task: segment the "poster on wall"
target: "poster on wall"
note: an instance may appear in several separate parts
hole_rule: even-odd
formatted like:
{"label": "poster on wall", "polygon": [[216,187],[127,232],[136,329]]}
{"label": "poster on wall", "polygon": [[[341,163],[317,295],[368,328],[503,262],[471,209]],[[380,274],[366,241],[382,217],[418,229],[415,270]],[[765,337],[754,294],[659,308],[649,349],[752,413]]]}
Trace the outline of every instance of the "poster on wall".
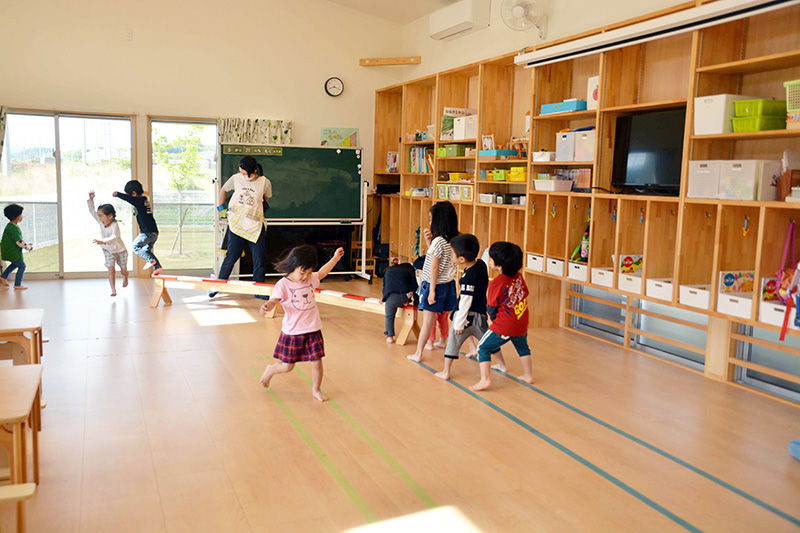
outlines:
{"label": "poster on wall", "polygon": [[358,128],[339,128],[323,127],[321,130],[321,146],[337,146],[356,147],[360,146],[359,141],[359,132]]}

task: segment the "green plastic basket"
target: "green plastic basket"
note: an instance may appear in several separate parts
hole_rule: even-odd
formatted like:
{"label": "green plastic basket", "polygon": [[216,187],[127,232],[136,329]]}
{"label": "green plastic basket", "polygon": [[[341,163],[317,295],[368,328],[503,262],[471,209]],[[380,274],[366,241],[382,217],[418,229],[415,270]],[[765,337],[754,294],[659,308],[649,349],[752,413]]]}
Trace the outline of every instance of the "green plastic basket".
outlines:
{"label": "green plastic basket", "polygon": [[764,116],[756,116],[732,118],[733,129],[734,133],[755,132],[760,131],[786,129],[786,121],[785,115],[780,117]]}
{"label": "green plastic basket", "polygon": [[735,117],[742,117],[765,116],[776,117],[783,117],[786,113],[787,105],[786,101],[766,99],[757,99],[755,100],[739,100],[734,102],[735,108]]}
{"label": "green plastic basket", "polygon": [[796,80],[784,82],[784,87],[786,88],[787,112],[800,112],[800,79]]}

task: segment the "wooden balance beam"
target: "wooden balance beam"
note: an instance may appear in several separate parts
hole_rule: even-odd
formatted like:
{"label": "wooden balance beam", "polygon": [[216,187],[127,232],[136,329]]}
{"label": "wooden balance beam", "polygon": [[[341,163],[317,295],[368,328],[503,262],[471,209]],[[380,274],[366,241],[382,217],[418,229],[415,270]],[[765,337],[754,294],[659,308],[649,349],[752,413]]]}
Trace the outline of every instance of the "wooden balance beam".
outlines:
{"label": "wooden balance beam", "polygon": [[[222,292],[244,294],[264,295],[270,296],[276,284],[269,283],[232,280],[210,279],[188,276],[175,276],[160,274],[154,276],[155,288],[151,301],[150,306],[156,308],[162,300],[168,305],[172,303],[167,288]],[[383,302],[376,298],[371,298],[324,289],[315,289],[317,303],[321,303],[378,314],[385,317],[385,310]],[[417,320],[417,308],[413,306],[404,306],[398,310],[398,315],[402,322],[396,341],[404,346],[412,332],[418,338],[420,330]],[[266,317],[273,318],[278,306],[276,306]]]}

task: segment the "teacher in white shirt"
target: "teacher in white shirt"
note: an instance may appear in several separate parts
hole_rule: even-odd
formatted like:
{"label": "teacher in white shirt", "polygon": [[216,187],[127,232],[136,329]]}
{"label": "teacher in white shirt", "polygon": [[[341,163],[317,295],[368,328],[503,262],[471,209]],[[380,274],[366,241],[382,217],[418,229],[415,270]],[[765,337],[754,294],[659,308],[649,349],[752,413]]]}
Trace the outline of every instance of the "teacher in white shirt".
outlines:
{"label": "teacher in white shirt", "polygon": [[[228,192],[234,191],[228,205],[227,217],[229,230],[226,256],[220,268],[218,279],[228,279],[235,263],[240,258],[245,246],[249,246],[253,260],[253,279],[256,283],[265,281],[266,265],[266,221],[264,217],[264,203],[272,197],[272,188],[270,180],[263,176],[263,169],[252,156],[244,156],[239,162],[239,172],[226,181],[221,188],[218,201],[219,209],[223,208]],[[210,298],[215,296],[217,291],[207,293]],[[268,297],[256,295],[257,298],[268,299]]]}

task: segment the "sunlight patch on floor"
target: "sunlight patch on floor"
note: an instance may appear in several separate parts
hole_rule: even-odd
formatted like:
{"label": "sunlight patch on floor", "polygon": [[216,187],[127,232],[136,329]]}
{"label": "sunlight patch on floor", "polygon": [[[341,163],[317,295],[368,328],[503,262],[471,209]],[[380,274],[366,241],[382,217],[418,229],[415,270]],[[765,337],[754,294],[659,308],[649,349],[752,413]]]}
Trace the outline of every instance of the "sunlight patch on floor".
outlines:
{"label": "sunlight patch on floor", "polygon": [[463,513],[453,506],[446,506],[412,514],[346,530],[345,533],[405,533],[412,530],[416,533],[439,532],[446,531],[450,533],[481,533],[480,529],[475,526]]}
{"label": "sunlight patch on floor", "polygon": [[225,325],[242,324],[255,322],[255,320],[246,310],[238,308],[220,309],[191,311],[191,314],[199,326],[203,327]]}

